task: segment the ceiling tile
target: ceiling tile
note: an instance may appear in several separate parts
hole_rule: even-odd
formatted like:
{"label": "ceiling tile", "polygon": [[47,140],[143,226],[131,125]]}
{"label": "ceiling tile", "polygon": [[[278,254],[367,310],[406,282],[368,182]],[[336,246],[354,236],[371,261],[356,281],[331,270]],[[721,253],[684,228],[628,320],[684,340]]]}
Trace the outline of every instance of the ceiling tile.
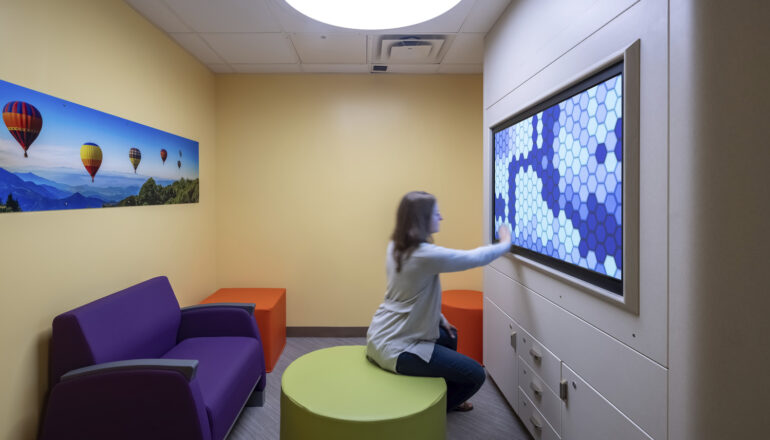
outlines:
{"label": "ceiling tile", "polygon": [[438,72],[444,74],[479,74],[483,72],[483,64],[450,64],[442,63],[439,67]]}
{"label": "ceiling tile", "polygon": [[243,64],[231,64],[236,73],[301,73],[300,64],[250,64],[247,63]]}
{"label": "ceiling tile", "polygon": [[199,60],[206,64],[213,63],[222,63],[223,61],[199,35],[195,33],[170,33],[169,35],[185,49]]}
{"label": "ceiling tile", "polygon": [[466,64],[479,64],[483,63],[484,45],[484,34],[480,33],[461,33],[456,35],[447,52],[442,60],[443,63]]}
{"label": "ceiling tile", "polygon": [[298,62],[298,57],[287,35],[279,33],[205,33],[201,35],[204,39],[227,63],[242,63],[288,64]]}
{"label": "ceiling tile", "polygon": [[365,64],[303,64],[301,66],[303,72],[312,73],[369,73],[369,65]]}
{"label": "ceiling tile", "polygon": [[187,26],[162,2],[155,0],[126,0],[126,2],[134,8],[139,13],[165,32],[189,32],[192,30]]}
{"label": "ceiling tile", "polygon": [[[318,22],[297,12],[283,0],[125,0],[130,6],[172,37],[181,46],[215,72],[272,73],[286,72],[291,73],[311,72],[324,73],[369,73],[373,63],[389,66],[388,73],[479,73],[483,68],[483,40],[486,33],[509,4],[511,0],[462,0],[447,13],[421,24],[402,28],[373,31],[366,31],[340,28]],[[403,49],[400,38],[434,44],[429,55],[422,58],[393,56],[393,48],[381,40],[395,38]],[[386,51],[391,57],[382,56]]]}
{"label": "ceiling tile", "polygon": [[291,39],[300,58],[303,63],[329,64],[335,63],[350,64],[359,63],[363,64],[366,63],[366,36],[363,34],[320,34],[298,33],[291,35]]}
{"label": "ceiling tile", "polygon": [[281,28],[268,8],[265,0],[164,0],[182,21],[197,32],[280,32]]}
{"label": "ceiling tile", "polygon": [[229,65],[228,64],[216,63],[210,63],[205,65],[213,72],[216,73],[232,73],[234,72],[233,68]]}
{"label": "ceiling tile", "polygon": [[510,3],[510,0],[477,0],[462,26],[461,32],[484,33],[488,32]]}

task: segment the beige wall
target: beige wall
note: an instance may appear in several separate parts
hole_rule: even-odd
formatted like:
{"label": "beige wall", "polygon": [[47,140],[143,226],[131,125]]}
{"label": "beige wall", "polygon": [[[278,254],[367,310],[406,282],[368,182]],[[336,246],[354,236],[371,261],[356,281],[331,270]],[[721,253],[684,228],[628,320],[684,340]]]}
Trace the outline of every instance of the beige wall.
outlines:
{"label": "beige wall", "polygon": [[[400,197],[409,190],[422,189],[437,195],[444,219],[436,244],[469,249],[483,243],[481,220],[482,162],[481,115],[482,95],[481,76],[275,75],[228,76],[217,77],[217,283],[219,287],[276,286],[287,287],[287,325],[292,326],[367,326],[385,291],[384,254]],[[442,275],[444,288],[481,288],[481,274],[479,269],[465,273]]]}
{"label": "beige wall", "polygon": [[770,68],[770,27],[770,2],[723,2],[715,0],[687,0],[671,2],[670,131],[671,135],[670,236],[670,312],[669,439],[757,439],[770,437],[770,417],[766,414],[770,405],[770,351],[768,341],[770,333],[770,280],[768,273],[770,196],[766,169],[770,160],[766,129],[770,106],[770,89],[767,85],[767,73]]}
{"label": "beige wall", "polygon": [[0,353],[0,439],[34,438],[46,383],[47,355],[52,317],[62,312],[152,276],[167,274],[183,306],[197,301],[215,288],[215,167],[214,76],[123,2],[117,0],[19,1],[0,0],[0,79],[198,141],[200,146],[201,203],[190,205],[0,214]]}

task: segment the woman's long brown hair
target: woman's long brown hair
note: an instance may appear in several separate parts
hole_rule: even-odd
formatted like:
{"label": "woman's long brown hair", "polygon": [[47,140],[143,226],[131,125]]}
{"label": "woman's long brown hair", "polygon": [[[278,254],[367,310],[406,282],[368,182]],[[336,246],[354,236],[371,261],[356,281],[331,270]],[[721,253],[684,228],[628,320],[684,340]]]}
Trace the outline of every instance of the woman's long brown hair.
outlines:
{"label": "woman's long brown hair", "polygon": [[433,211],[436,201],[435,197],[427,192],[419,191],[413,191],[408,193],[402,198],[397,211],[395,228],[391,238],[394,244],[393,255],[396,262],[396,269],[399,273],[403,263],[422,242],[433,242],[430,229]]}

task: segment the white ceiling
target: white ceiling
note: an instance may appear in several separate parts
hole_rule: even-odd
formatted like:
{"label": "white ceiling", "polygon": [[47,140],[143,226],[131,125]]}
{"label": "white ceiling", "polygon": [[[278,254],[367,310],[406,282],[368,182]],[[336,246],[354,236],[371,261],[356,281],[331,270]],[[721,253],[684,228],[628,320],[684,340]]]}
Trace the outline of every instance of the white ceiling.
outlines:
{"label": "white ceiling", "polygon": [[458,74],[482,72],[483,38],[511,0],[462,0],[447,13],[418,25],[382,31],[360,31],[336,27],[315,21],[297,12],[283,0],[125,0],[128,4],[176,41],[215,73],[370,73],[373,65],[385,65],[388,73],[437,73]]}

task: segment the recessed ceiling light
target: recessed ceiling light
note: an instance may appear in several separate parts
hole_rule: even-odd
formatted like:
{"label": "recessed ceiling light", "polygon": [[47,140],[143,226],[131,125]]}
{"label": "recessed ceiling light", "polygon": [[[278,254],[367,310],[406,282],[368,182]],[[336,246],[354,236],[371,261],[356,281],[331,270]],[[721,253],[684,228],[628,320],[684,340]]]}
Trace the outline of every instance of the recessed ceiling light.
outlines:
{"label": "recessed ceiling light", "polygon": [[458,4],[461,0],[285,0],[288,4],[301,13],[315,20],[335,26],[354,29],[371,30],[390,29],[403,27],[421,23],[436,17],[446,12]]}

